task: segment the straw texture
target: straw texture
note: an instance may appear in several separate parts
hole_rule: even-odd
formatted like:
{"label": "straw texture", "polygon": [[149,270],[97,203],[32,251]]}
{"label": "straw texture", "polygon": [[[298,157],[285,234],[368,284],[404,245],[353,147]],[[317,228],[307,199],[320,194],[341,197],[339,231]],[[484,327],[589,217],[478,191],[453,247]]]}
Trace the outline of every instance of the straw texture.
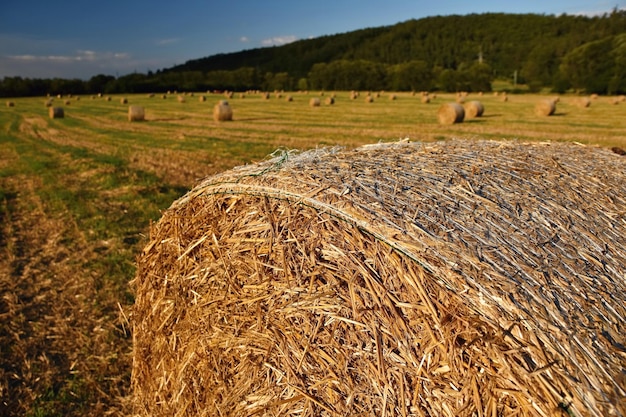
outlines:
{"label": "straw texture", "polygon": [[238,168],[206,179],[173,204],[152,228],[150,240],[139,259],[135,281],[133,389],[137,415],[154,416],[536,416],[625,416],[626,342],[624,336],[626,308],[626,160],[609,150],[564,143],[532,144],[455,140],[446,142],[378,144],[352,150],[324,149],[302,153],[282,152],[265,162]]}

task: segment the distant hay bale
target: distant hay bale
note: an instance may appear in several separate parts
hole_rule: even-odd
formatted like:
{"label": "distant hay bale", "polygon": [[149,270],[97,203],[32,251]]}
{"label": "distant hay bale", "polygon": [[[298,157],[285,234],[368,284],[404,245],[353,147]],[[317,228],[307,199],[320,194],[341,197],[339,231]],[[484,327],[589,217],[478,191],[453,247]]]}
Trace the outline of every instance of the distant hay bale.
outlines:
{"label": "distant hay bale", "polygon": [[431,94],[431,99],[434,100],[437,98],[437,94],[433,93],[435,94]]}
{"label": "distant hay bale", "polygon": [[128,102],[127,98],[121,98],[120,101],[121,104],[128,104]]}
{"label": "distant hay bale", "polygon": [[431,99],[429,95],[422,95],[421,98],[421,102],[425,104],[431,103],[430,102]]}
{"label": "distant hay bale", "polygon": [[355,91],[351,91],[350,94],[350,99],[354,100],[358,98],[359,97],[359,93]]}
{"label": "distant hay bale", "polygon": [[262,94],[262,98],[266,100],[269,100],[270,99],[270,95],[269,92],[265,92]]}
{"label": "distant hay bale", "polygon": [[64,118],[64,109],[61,107],[50,107],[49,110],[49,116],[51,119]]}
{"label": "distant hay bale", "polygon": [[457,95],[456,99],[456,103],[460,104],[464,104],[465,102],[465,96],[461,95]]}
{"label": "distant hay bale", "polygon": [[163,94],[162,97],[162,99],[167,99],[167,95],[165,94]]}
{"label": "distant hay bale", "polygon": [[394,94],[390,94],[389,96],[389,100],[392,101],[396,100],[397,96]]}
{"label": "distant hay bale", "polygon": [[501,96],[500,101],[504,102],[508,102],[508,96],[505,94]]}
{"label": "distant hay bale", "polygon": [[231,91],[227,91],[224,93],[224,97],[227,99],[232,99],[233,97],[233,92]]}
{"label": "distant hay bale", "polygon": [[182,95],[178,95],[177,97],[177,101],[180,103],[185,103],[186,101],[185,97]]}
{"label": "distant hay bale", "polygon": [[335,99],[331,96],[330,96],[325,99],[325,104],[328,105],[333,105],[335,103]]}
{"label": "distant hay bale", "polygon": [[138,259],[136,276],[131,284],[136,300],[133,308],[132,415],[141,416],[550,416],[626,416],[624,373],[626,366],[624,323],[626,315],[625,247],[626,159],[606,149],[567,143],[526,144],[516,141],[478,141],[465,139],[432,143],[373,144],[352,150],[322,149],[301,153],[279,153],[265,162],[247,165],[207,178],[173,204],[151,228],[149,239]]}
{"label": "distant hay bale", "polygon": [[105,100],[107,101],[111,101],[111,97],[109,96],[107,96]]}
{"label": "distant hay bale", "polygon": [[155,94],[153,93],[149,93],[148,96],[148,98],[154,98],[155,96]]}
{"label": "distant hay bale", "polygon": [[576,105],[581,108],[586,108],[590,107],[592,98],[586,97],[581,97],[576,100]]}
{"label": "distant hay bale", "polygon": [[46,108],[47,107],[51,107],[53,104],[53,99],[51,98],[47,100],[46,100],[44,104]]}
{"label": "distant hay bale", "polygon": [[245,98],[245,94],[244,93],[240,93],[239,96],[240,99],[244,99]]}
{"label": "distant hay bale", "polygon": [[553,99],[545,99],[538,102],[535,107],[535,114],[539,116],[549,116],[553,115],[556,109],[556,101]]}
{"label": "distant hay bale", "polygon": [[437,115],[439,124],[446,125],[450,125],[463,122],[465,116],[465,112],[463,106],[458,103],[446,103],[439,107]]}
{"label": "distant hay bale", "polygon": [[199,98],[199,102],[204,102],[206,101],[206,97],[204,95],[200,95]]}
{"label": "distant hay bale", "polygon": [[233,117],[233,112],[231,107],[228,101],[224,100],[220,100],[214,107],[213,112],[213,117],[215,121],[232,121]]}
{"label": "distant hay bale", "polygon": [[484,108],[483,104],[479,101],[473,100],[474,101],[470,101],[464,105],[465,117],[468,118],[473,118],[480,117],[482,116],[484,112]]}
{"label": "distant hay bale", "polygon": [[595,94],[591,94],[590,99],[593,100],[597,100],[598,98],[598,94],[597,94],[593,93]]}
{"label": "distant hay bale", "polygon": [[293,100],[293,97],[290,95],[288,95],[285,97],[285,101],[290,102],[294,101]]}
{"label": "distant hay bale", "polygon": [[7,107],[14,107],[15,105],[16,104],[12,101],[7,101],[6,104]]}
{"label": "distant hay bale", "polygon": [[64,103],[66,105],[70,105],[71,103],[71,101],[69,100],[65,100]]}
{"label": "distant hay bale", "polygon": [[365,98],[365,102],[368,103],[373,103],[374,101],[374,97],[373,99],[372,95],[368,94]]}
{"label": "distant hay bale", "polygon": [[132,122],[137,121],[144,121],[145,119],[145,112],[144,107],[140,106],[132,105],[133,106],[129,106],[128,113],[128,120]]}
{"label": "distant hay bale", "polygon": [[319,107],[321,104],[320,98],[316,97],[309,99],[309,105],[312,107]]}

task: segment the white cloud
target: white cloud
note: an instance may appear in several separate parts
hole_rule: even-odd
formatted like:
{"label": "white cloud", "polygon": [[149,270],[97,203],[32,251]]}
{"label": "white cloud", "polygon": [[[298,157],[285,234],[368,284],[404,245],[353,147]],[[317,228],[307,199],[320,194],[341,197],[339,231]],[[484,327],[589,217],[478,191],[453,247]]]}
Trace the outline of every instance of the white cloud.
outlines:
{"label": "white cloud", "polygon": [[293,35],[289,35],[287,36],[279,36],[266,39],[262,40],[261,43],[262,46],[278,46],[283,45],[294,42],[295,41],[299,39],[295,36]]}
{"label": "white cloud", "polygon": [[249,38],[246,36],[241,36],[239,40],[241,41],[239,42],[245,43],[249,42]]}

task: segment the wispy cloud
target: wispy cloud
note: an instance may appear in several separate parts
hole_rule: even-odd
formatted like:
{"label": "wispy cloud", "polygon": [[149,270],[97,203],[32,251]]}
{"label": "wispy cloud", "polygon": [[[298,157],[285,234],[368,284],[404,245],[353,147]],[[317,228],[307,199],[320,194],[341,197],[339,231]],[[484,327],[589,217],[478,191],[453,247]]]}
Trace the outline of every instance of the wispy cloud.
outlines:
{"label": "wispy cloud", "polygon": [[28,54],[24,55],[9,55],[6,57],[14,61],[31,62],[39,62],[43,63],[48,62],[78,62],[82,61],[91,62],[104,62],[112,60],[125,60],[130,58],[130,54],[123,52],[97,52],[89,50],[78,50],[74,55],[32,55]]}
{"label": "wispy cloud", "polygon": [[248,37],[246,36],[241,36],[239,40],[240,40],[240,42],[244,43],[248,43],[250,41]]}
{"label": "wispy cloud", "polygon": [[165,46],[175,44],[181,41],[181,38],[168,38],[166,39],[160,39],[156,41],[156,45],[161,46]]}
{"label": "wispy cloud", "polygon": [[279,36],[266,39],[262,40],[261,43],[262,46],[278,46],[283,45],[294,42],[295,41],[299,39],[296,36],[292,35],[288,35],[286,36]]}

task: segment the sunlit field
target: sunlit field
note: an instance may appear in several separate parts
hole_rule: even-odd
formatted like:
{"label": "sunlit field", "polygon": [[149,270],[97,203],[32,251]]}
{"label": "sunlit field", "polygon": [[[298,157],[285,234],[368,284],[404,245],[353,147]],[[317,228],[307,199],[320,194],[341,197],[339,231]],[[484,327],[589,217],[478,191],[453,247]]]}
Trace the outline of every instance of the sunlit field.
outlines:
{"label": "sunlit field", "polygon": [[[585,108],[577,96],[561,96],[553,116],[536,116],[534,109],[538,101],[556,96],[516,95],[469,94],[464,101],[478,100],[484,105],[484,116],[448,126],[438,124],[437,111],[442,104],[457,100],[454,94],[439,94],[429,103],[423,103],[420,94],[400,93],[372,93],[374,101],[367,104],[364,91],[354,100],[348,92],[289,92],[264,98],[259,94],[236,94],[228,99],[233,111],[233,121],[214,122],[212,115],[213,106],[225,97],[220,94],[171,94],[54,98],[53,106],[64,108],[65,118],[49,119],[44,97],[7,99],[15,104],[0,111],[0,305],[0,415],[56,416],[75,415],[127,415],[132,343],[131,328],[133,296],[128,284],[135,272],[135,260],[146,241],[150,223],[159,219],[162,211],[204,177],[240,165],[261,161],[277,149],[307,149],[330,146],[355,147],[366,144],[401,140],[432,141],[452,138],[533,141],[564,141],[626,150],[626,101],[614,105],[615,97],[597,97]],[[128,105],[144,106],[146,121],[128,122]],[[312,96],[322,99],[319,108],[308,105]],[[325,103],[334,93],[334,104]]]}

